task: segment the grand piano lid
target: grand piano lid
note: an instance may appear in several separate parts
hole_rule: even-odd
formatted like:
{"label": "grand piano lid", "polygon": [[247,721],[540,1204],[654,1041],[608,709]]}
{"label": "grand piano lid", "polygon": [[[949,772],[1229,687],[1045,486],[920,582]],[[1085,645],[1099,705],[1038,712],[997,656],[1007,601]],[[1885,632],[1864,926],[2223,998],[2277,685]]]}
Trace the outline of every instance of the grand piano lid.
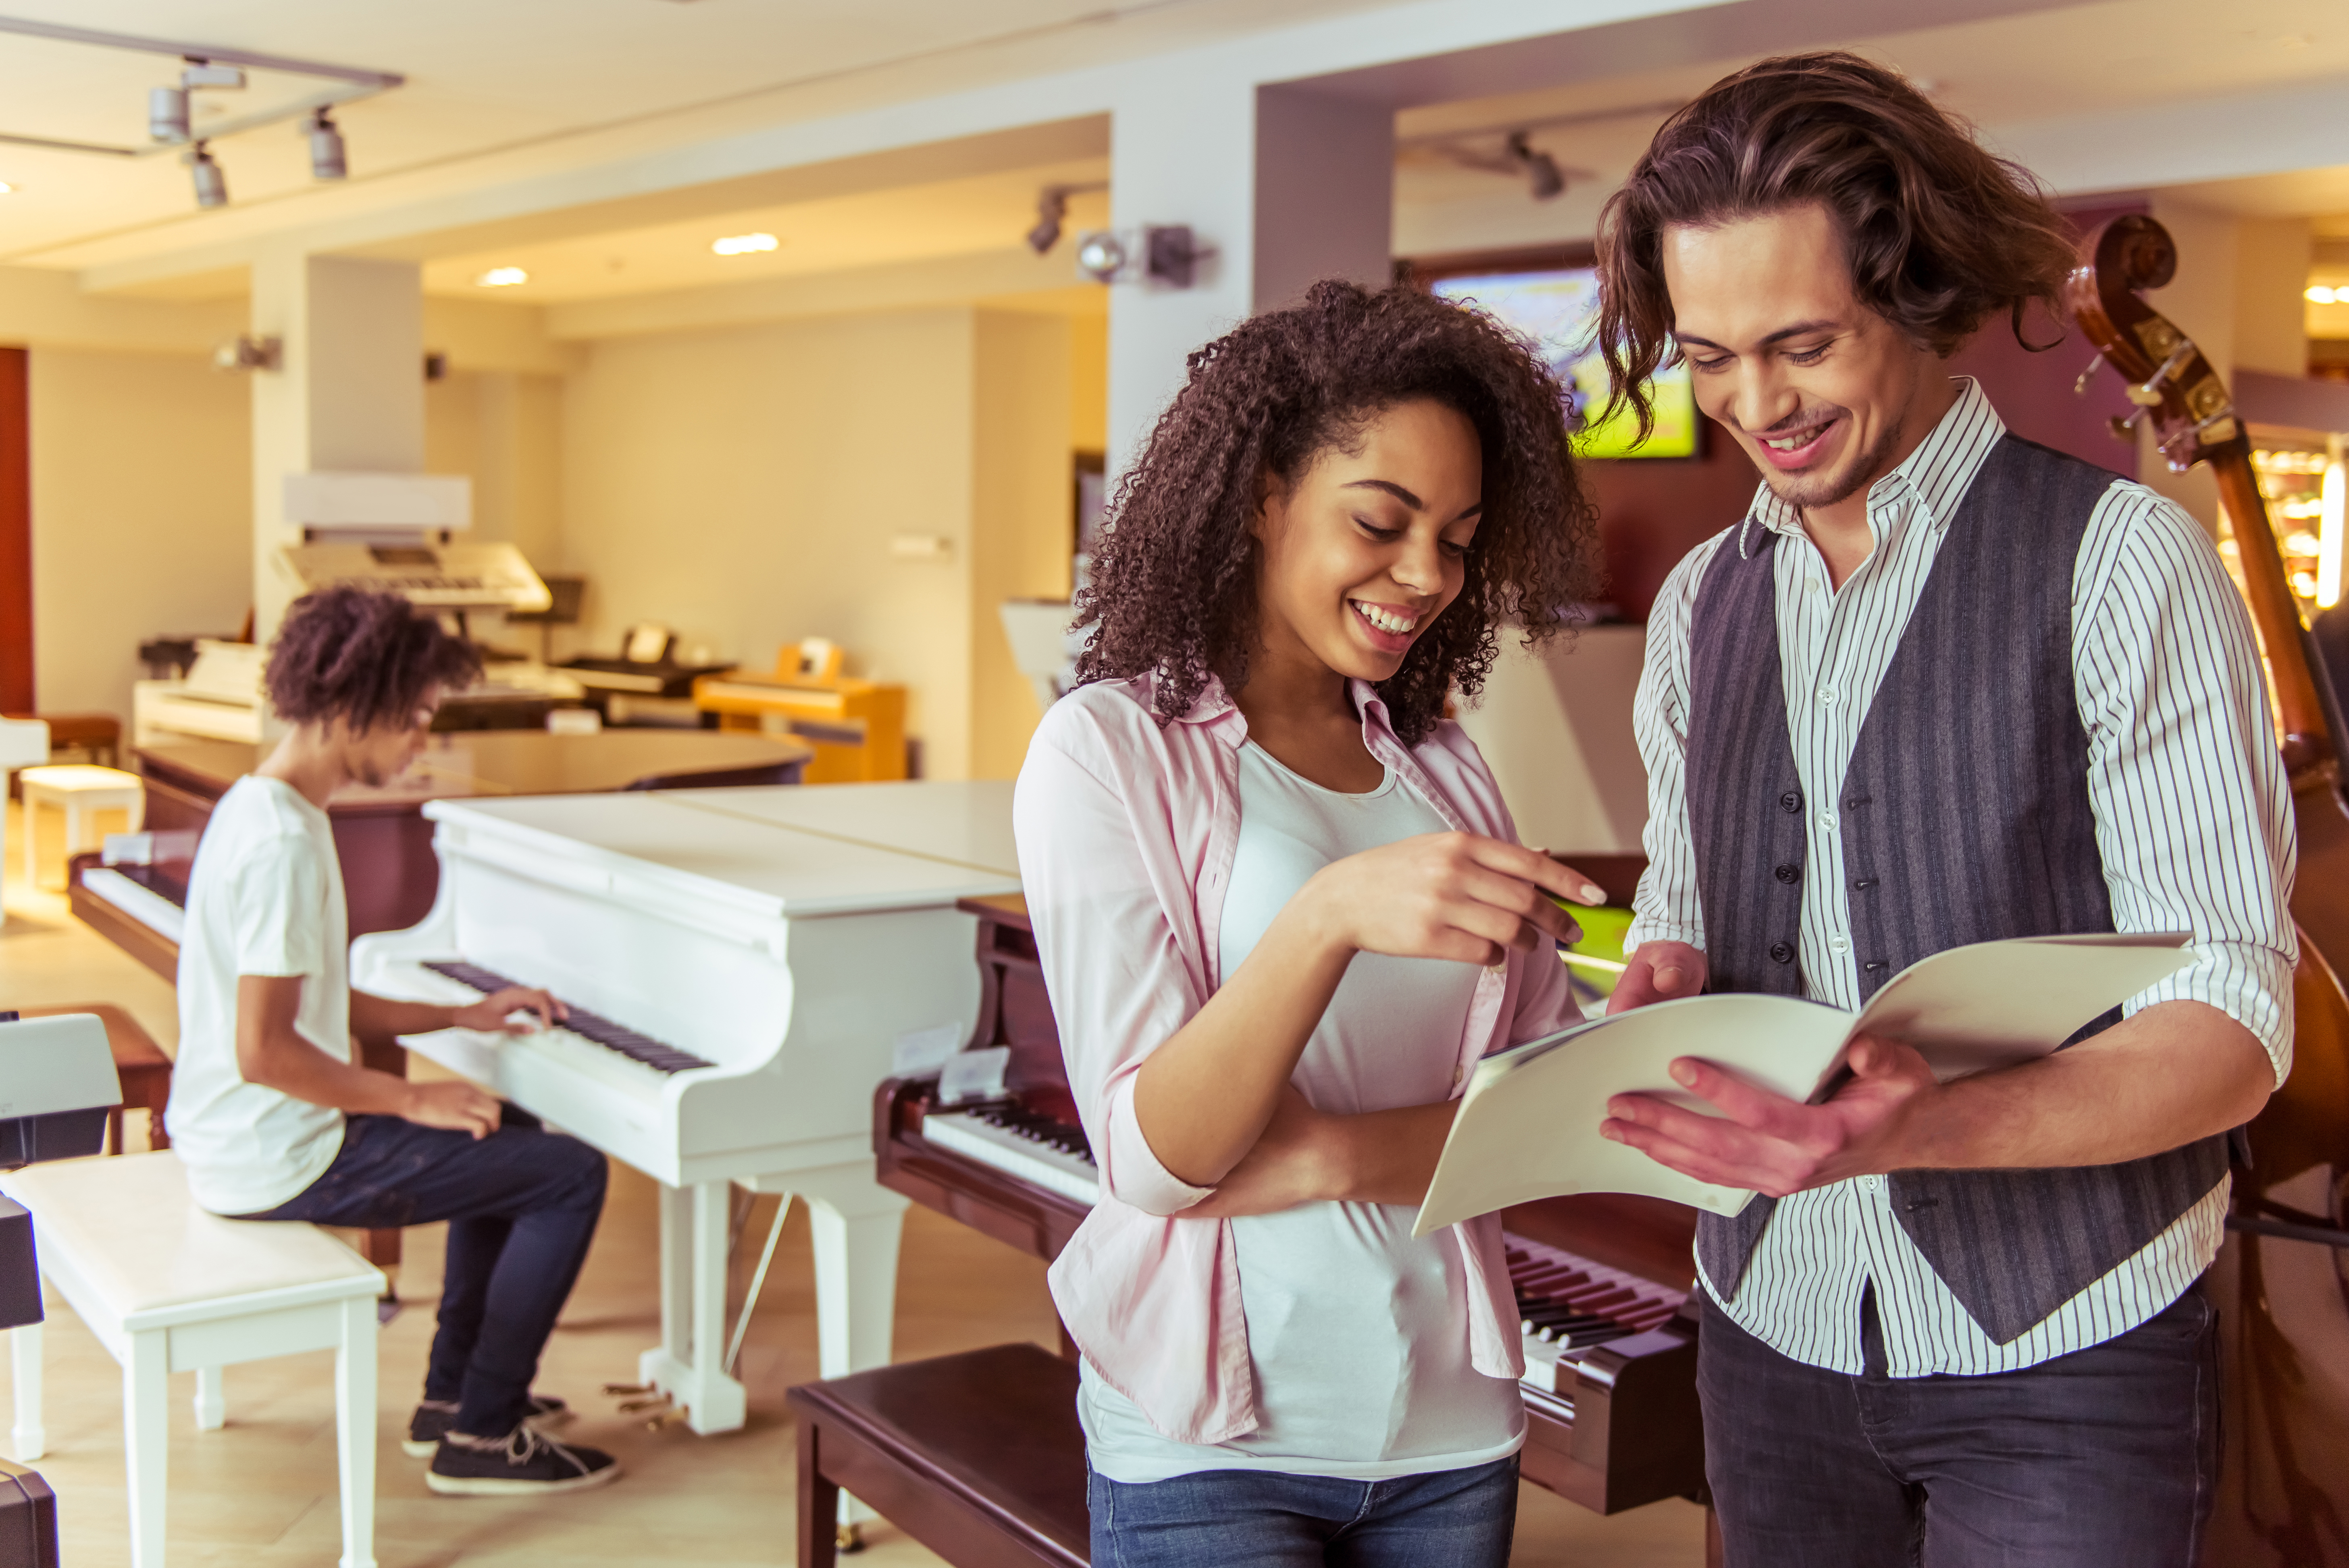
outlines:
{"label": "grand piano lid", "polygon": [[[465,851],[551,883],[626,901],[632,885],[660,903],[699,903],[742,915],[786,918],[929,907],[979,894],[1019,891],[1015,875],[682,805],[683,793],[630,792],[489,800],[435,799],[423,805],[424,815],[462,833]],[[820,788],[844,791],[890,787],[842,784]]]}
{"label": "grand piano lid", "polygon": [[848,785],[728,788],[674,793],[667,798],[695,810],[943,861],[949,865],[994,872],[1017,879],[1019,870],[1012,829],[1013,783],[1009,780],[941,781],[922,780]]}

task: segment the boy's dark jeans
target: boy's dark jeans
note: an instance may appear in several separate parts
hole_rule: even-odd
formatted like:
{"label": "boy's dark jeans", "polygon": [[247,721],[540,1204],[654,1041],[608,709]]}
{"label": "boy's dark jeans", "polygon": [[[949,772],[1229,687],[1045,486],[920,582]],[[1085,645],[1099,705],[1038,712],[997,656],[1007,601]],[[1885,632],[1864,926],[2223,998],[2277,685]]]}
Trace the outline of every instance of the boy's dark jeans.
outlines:
{"label": "boy's dark jeans", "polygon": [[336,1161],[308,1189],[275,1209],[244,1217],[374,1229],[449,1221],[445,1276],[423,1398],[459,1403],[455,1430],[501,1438],[520,1423],[543,1349],[587,1253],[602,1209],[608,1175],[604,1155],[574,1139],[547,1132],[528,1114],[508,1105],[499,1131],[479,1140],[465,1132],[427,1128],[389,1116],[351,1115]]}

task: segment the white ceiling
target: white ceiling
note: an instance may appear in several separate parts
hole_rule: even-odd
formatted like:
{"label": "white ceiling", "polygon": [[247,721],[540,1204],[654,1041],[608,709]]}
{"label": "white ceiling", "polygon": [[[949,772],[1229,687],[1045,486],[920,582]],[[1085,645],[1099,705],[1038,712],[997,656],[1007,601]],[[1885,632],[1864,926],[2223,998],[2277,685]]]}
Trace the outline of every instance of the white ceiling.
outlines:
{"label": "white ceiling", "polygon": [[[743,210],[612,232],[497,247],[430,261],[423,268],[426,292],[555,304],[1005,251],[1019,244],[1038,219],[1038,199],[1044,187],[1094,184],[1104,188],[1069,196],[1060,254],[1071,254],[1077,232],[1108,223],[1107,159],[1095,159],[937,182]],[[710,249],[715,238],[768,232],[779,242],[775,251],[720,256]],[[529,276],[523,284],[484,289],[477,280],[494,267],[521,267]]]}
{"label": "white ceiling", "polygon": [[[16,15],[311,57],[409,75],[409,85],[344,111],[355,185],[423,174],[458,181],[523,148],[552,159],[591,145],[685,145],[718,132],[895,99],[916,77],[929,92],[1237,35],[1287,21],[1373,10],[1387,0],[404,0],[398,5],[340,0],[5,0]],[[948,179],[921,168],[827,185],[804,179],[679,191],[666,206],[591,210],[502,230],[423,236],[397,249],[426,262],[429,290],[550,304],[1007,250],[1033,221],[1037,188],[1105,177],[1099,129],[984,160]],[[2215,14],[2205,0],[2106,0],[1846,41],[1930,83],[1938,99],[1989,129],[2078,112],[2142,108],[2349,78],[2349,6],[2341,0],[2238,0]],[[1664,112],[1746,57],[1730,56],[1549,89],[1411,108],[1398,117],[1397,251],[1419,253],[1587,237],[1602,197],[1626,173]],[[0,261],[38,262],[43,253],[105,233],[201,234],[183,169],[170,156],[126,162],[0,146],[0,178],[21,188],[0,201]],[[169,60],[0,36],[0,130],[134,141],[143,136],[145,88],[171,79]],[[1576,122],[1534,129],[1532,139],[1565,165],[1591,171],[1554,202],[1532,202],[1519,181],[1460,168],[1423,139],[1568,116]],[[295,130],[281,125],[218,143],[237,207],[296,207],[340,199],[312,184]],[[2348,232],[2348,168],[2191,187],[2191,199],[2243,211],[2319,215],[2325,232]],[[776,253],[717,258],[710,239],[758,229],[779,236]],[[157,286],[181,296],[239,293],[240,271]],[[499,264],[525,267],[533,281],[514,290],[479,290],[471,280]],[[1103,197],[1075,200],[1069,232],[1103,221]],[[295,91],[294,79],[257,75],[247,101]]]}
{"label": "white ceiling", "polygon": [[[10,15],[403,74],[408,84],[342,112],[354,185],[620,134],[633,145],[656,146],[761,123],[889,101],[913,81],[934,92],[1250,32],[1277,23],[1375,8],[1386,0],[6,0]],[[129,161],[0,144],[0,180],[18,188],[0,201],[0,262],[26,260],[70,240],[193,222],[187,173],[171,154]],[[165,57],[0,34],[0,130],[57,138],[144,142],[147,88],[175,80],[176,62]],[[305,149],[291,125],[258,129],[213,146],[237,206],[305,201],[324,193],[310,180]],[[258,75],[245,92],[197,95],[241,109],[289,97],[303,78]]]}

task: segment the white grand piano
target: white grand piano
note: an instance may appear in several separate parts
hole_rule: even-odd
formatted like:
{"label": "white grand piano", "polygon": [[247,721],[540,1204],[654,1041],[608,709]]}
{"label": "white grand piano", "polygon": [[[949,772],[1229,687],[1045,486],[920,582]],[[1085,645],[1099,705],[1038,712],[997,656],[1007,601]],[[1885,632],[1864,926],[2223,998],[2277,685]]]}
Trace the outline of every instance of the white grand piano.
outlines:
{"label": "white grand piano", "polygon": [[643,1354],[639,1376],[684,1408],[696,1432],[729,1431],[744,1423],[744,1389],[724,1366],[729,1183],[807,1200],[814,1241],[822,1374],[832,1377],[888,1361],[903,1199],[875,1182],[871,1101],[901,1036],[947,1026],[967,1038],[980,1004],[973,918],[954,909],[958,897],[1017,891],[1009,782],[915,782],[429,802],[441,872],[436,906],[418,927],[361,937],[352,948],[351,983],[392,998],[460,1003],[505,982],[545,986],[574,1009],[567,1027],[508,1038],[451,1029],[402,1041],[661,1182],[661,1344]]}

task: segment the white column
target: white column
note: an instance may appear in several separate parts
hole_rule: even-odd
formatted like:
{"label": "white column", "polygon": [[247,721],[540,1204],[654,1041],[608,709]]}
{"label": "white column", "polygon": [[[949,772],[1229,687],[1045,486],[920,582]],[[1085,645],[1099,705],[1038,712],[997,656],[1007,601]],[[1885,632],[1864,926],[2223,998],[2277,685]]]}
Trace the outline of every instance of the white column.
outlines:
{"label": "white column", "polygon": [[1256,311],[1294,302],[1315,279],[1340,274],[1376,287],[1390,276],[1393,144],[1391,108],[1292,87],[1260,87],[1244,77],[1155,73],[1119,100],[1112,125],[1112,193],[1117,227],[1187,223],[1216,254],[1200,266],[1194,287],[1177,291],[1138,282],[1114,286],[1110,305],[1109,456],[1112,473],[1131,459],[1185,377],[1186,356]]}
{"label": "white column", "polygon": [[305,254],[285,250],[257,258],[252,268],[252,334],[277,337],[283,342],[281,369],[253,376],[253,421],[256,637],[265,645],[294,594],[271,559],[280,544],[299,541],[282,515],[282,483],[286,473],[324,470],[421,472],[424,454],[423,342],[419,268],[415,263]]}

